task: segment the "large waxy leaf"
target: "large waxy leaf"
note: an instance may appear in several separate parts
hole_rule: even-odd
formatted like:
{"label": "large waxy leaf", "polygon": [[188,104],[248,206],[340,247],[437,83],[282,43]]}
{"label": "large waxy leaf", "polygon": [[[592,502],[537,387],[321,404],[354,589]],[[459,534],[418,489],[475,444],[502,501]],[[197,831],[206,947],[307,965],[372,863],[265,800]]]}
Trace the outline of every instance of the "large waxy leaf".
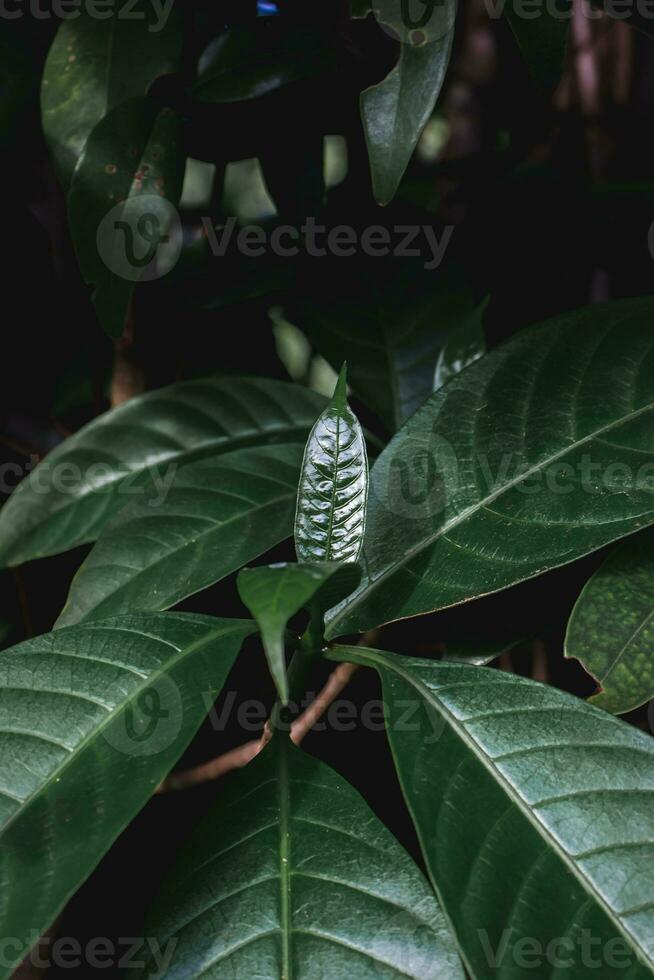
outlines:
{"label": "large waxy leaf", "polygon": [[444,79],[450,55],[456,11],[456,0],[424,4],[419,20],[414,20],[411,11],[404,12],[409,5],[401,4],[403,16],[399,16],[398,4],[392,0],[378,0],[372,4],[379,22],[401,39],[401,48],[398,63],[382,81],[364,91],[361,96],[361,111],[370,160],[374,195],[380,204],[387,204],[392,200],[423,129],[433,110]]}
{"label": "large waxy leaf", "polygon": [[[166,883],[146,929],[164,949],[171,938],[176,940],[172,961],[165,974],[167,980],[222,980],[255,977],[259,980],[307,980],[320,977],[359,980],[462,980],[463,975],[450,933],[430,890],[412,861],[352,787],[327,766],[303,753],[279,734],[261,755],[231,782],[216,807],[186,847]],[[149,977],[153,963],[147,963],[139,977]]]}
{"label": "large waxy leaf", "polygon": [[654,698],[654,533],[651,529],[628,540],[614,551],[587,583],[575,606],[567,628],[565,656],[578,659],[599,683],[599,692],[591,699],[594,703],[615,714],[625,713]]}
{"label": "large waxy leaf", "polygon": [[535,18],[525,14],[524,4],[518,0],[507,0],[503,10],[513,32],[533,74],[537,81],[546,88],[552,88],[559,82],[563,68],[572,17],[572,0],[557,0],[552,4],[544,5]]}
{"label": "large waxy leaf", "polygon": [[[643,979],[654,973],[654,811],[654,742],[651,737],[564,693],[512,674],[464,665],[431,663],[358,647],[338,648],[335,657],[377,668],[382,678],[388,734],[401,784],[415,824],[432,881],[452,925],[472,976],[479,979],[523,980],[529,965],[539,977],[581,980],[589,977]],[[409,720],[406,705],[414,706]]]}
{"label": "large waxy leaf", "polygon": [[255,630],[254,623],[185,614],[159,614],[115,619],[40,636],[3,652],[0,661],[0,876],[4,884],[0,912],[0,935],[17,940],[5,950],[0,972],[2,980],[10,975],[12,959],[20,960],[131,819],[145,803],[195,734],[215,695],[222,686],[244,639]]}
{"label": "large waxy leaf", "polygon": [[484,355],[486,351],[485,337],[482,325],[482,316],[487,304],[485,301],[450,332],[439,354],[434,377],[433,390],[436,391],[464,369]]}
{"label": "large waxy leaf", "polygon": [[160,491],[165,491],[177,468],[201,456],[213,456],[236,449],[270,443],[303,441],[325,399],[301,387],[275,381],[238,378],[214,378],[182,382],[138,397],[98,418],[58,446],[18,487],[0,513],[0,562],[11,565],[66,550],[96,538],[112,517],[153,479]]}
{"label": "large waxy leaf", "polygon": [[163,610],[223,578],[292,534],[294,513],[302,452],[300,444],[246,449],[191,463],[179,470],[163,499],[155,487],[148,489],[142,498],[126,506],[106,529],[73,580],[67,602],[58,622],[59,627],[127,612]]}
{"label": "large waxy leaf", "polygon": [[[358,260],[357,274],[344,276],[340,258],[330,268],[330,290],[324,289],[324,275],[308,290],[305,279],[291,301],[287,314],[336,369],[347,359],[349,381],[355,393],[376,412],[391,432],[395,432],[431,394],[437,385],[435,376],[440,355],[452,334],[468,327],[468,349],[474,330],[479,338],[483,307],[475,307],[473,294],[456,268],[424,269],[424,263],[432,261],[436,242],[442,247],[443,241],[432,226],[426,226],[421,242],[414,242],[412,246],[426,248],[421,261],[401,261],[393,256],[388,265],[382,256]],[[456,353],[446,359],[451,369],[455,366]],[[427,246],[426,234],[434,235]]]}
{"label": "large waxy leaf", "polygon": [[363,555],[366,571],[360,589],[333,615],[329,634],[347,633],[459,603],[506,587],[581,556],[654,521],[654,425],[654,335],[651,329],[654,300],[646,298],[589,308],[527,329],[462,372],[428,400],[386,447],[373,468]]}
{"label": "large waxy leaf", "polygon": [[155,78],[179,70],[181,50],[180,12],[173,6],[159,10],[149,0],[137,0],[97,17],[95,11],[83,5],[60,25],[49,53],[43,75],[41,96],[44,132],[62,183],[67,188],[80,155],[91,132],[110,110],[130,98],[144,96]]}
{"label": "large waxy leaf", "polygon": [[305,450],[298,493],[295,527],[295,542],[298,560],[302,562],[341,561],[356,561],[360,552],[365,527],[368,486],[368,468],[365,441],[358,420],[347,404],[346,391],[346,370],[344,366],[339,377],[332,400],[312,428]]}
{"label": "large waxy leaf", "polygon": [[73,175],[68,203],[70,227],[80,267],[85,280],[94,286],[93,302],[102,326],[113,338],[123,334],[130,299],[138,279],[159,277],[160,246],[168,244],[174,253],[175,239],[168,233],[173,223],[179,223],[174,206],[180,198],[186,158],[182,145],[180,122],[172,109],[159,107],[153,99],[131,99],[113,109],[96,127],[88,138]]}
{"label": "large waxy leaf", "polygon": [[361,577],[361,567],[351,562],[326,562],[319,564],[282,564],[244,569],[238,575],[237,584],[240,597],[256,620],[261,630],[263,642],[271,673],[283,704],[287,704],[289,696],[285,656],[285,630],[290,619],[302,609],[310,608],[312,615],[322,619],[324,612],[350,594],[357,586]]}

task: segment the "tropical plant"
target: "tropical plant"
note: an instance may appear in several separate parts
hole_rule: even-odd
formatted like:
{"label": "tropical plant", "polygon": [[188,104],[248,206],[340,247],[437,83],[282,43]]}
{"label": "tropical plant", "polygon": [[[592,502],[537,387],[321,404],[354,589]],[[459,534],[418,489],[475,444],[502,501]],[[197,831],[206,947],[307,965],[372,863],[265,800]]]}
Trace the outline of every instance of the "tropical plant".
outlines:
{"label": "tropical plant", "polygon": [[[126,399],[67,435],[18,485],[0,511],[0,560],[4,569],[86,548],[53,629],[5,648],[0,657],[0,979],[8,978],[156,792],[169,783],[237,664],[266,662],[272,685],[255,740],[178,853],[172,855],[143,932],[150,944],[134,976],[172,980],[396,978],[644,978],[654,975],[654,740],[640,725],[618,718],[654,699],[654,297],[635,297],[593,305],[515,330],[503,343],[486,345],[486,303],[451,266],[425,277],[423,268],[369,256],[355,293],[332,296],[327,278],[267,256],[252,282],[238,262],[210,302],[196,252],[206,240],[182,244],[177,211],[189,155],[218,164],[241,156],[242,148],[217,152],[211,124],[252,103],[306,86],[315,98],[348,49],[339,5],[309,16],[282,2],[280,17],[239,17],[218,26],[207,11],[172,10],[160,21],[155,4],[136,3],[139,18],[97,18],[88,10],[58,27],[41,78],[44,131],[67,201],[71,238],[100,323],[112,338],[128,337],[136,295],[175,251],[174,289],[215,310],[258,297],[284,296],[283,311],[338,374],[329,398],[301,381],[207,370]],[[455,32],[456,3],[354,2],[344,21],[376,22],[400,44],[398,62],[361,92],[361,113],[377,203],[390,203],[440,92]],[[590,701],[530,675],[541,638],[510,622],[501,636],[457,635],[440,645],[427,642],[436,614],[502,592],[519,600],[521,584],[573,563],[592,572],[570,615],[564,650],[598,683]],[[329,706],[330,684],[357,671],[378,678],[388,750],[418,846],[392,832],[344,775],[300,746],[307,727]],[[322,129],[258,155],[279,221],[304,220],[324,198]],[[549,86],[560,74],[567,38],[567,4],[532,20],[510,1],[504,11],[540,85]],[[244,614],[216,616],[212,588],[222,581]],[[297,560],[274,560],[292,537]],[[153,248],[133,251],[135,228]],[[310,696],[328,678],[324,704]],[[601,565],[578,564],[603,548]]]}

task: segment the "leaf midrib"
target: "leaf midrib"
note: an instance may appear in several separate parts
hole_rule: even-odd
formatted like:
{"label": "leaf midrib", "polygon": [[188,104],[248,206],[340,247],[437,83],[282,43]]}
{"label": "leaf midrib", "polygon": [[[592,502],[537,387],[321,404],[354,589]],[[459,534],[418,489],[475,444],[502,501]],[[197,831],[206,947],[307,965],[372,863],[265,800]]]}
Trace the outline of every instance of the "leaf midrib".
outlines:
{"label": "leaf midrib", "polygon": [[[243,630],[245,621],[240,621],[232,625],[219,629],[194,641],[187,647],[181,649],[166,662],[165,667],[158,668],[144,678],[142,683],[137,683],[133,690],[121,706],[109,712],[106,717],[74,746],[61,764],[55,767],[37,790],[23,800],[20,806],[0,828],[0,841],[16,821],[23,818],[27,809],[31,807],[61,776],[62,772],[78,761],[81,754],[88,745],[101,735],[105,728],[115,721],[126,709],[132,705],[145,688],[170,673],[181,661],[197,652],[203,645],[208,644],[221,637]],[[92,629],[102,623],[84,625],[84,629]],[[162,637],[157,637],[158,642],[167,643]],[[59,654],[53,653],[53,658]]]}
{"label": "leaf midrib", "polygon": [[[126,591],[131,591],[136,580],[151,573],[153,569],[172,558],[178,553],[190,548],[195,548],[201,540],[203,542],[212,535],[218,535],[226,528],[250,517],[255,512],[259,514],[282,503],[293,499],[294,490],[289,487],[288,493],[272,499],[259,506],[252,506],[220,523],[216,522],[204,532],[200,532],[194,541],[186,541],[141,568],[130,578],[113,591],[104,596],[100,601],[84,610],[82,619],[68,625],[74,626],[87,621],[89,614],[102,608],[105,603],[112,601]],[[101,568],[113,568],[116,562],[102,565],[89,565],[86,569],[82,566],[72,582],[79,576],[80,581],[86,572],[96,572]],[[173,604],[180,602],[209,586],[199,586],[175,599]],[[161,612],[168,606],[154,608],[130,610],[132,612]],[[61,617],[69,606],[68,600],[61,613]],[[107,616],[120,614],[107,612]],[[289,529],[287,537],[292,533]],[[227,572],[222,578],[231,573]]]}
{"label": "leaf midrib", "polygon": [[389,563],[385,569],[369,581],[369,585],[356,594],[352,603],[342,608],[339,614],[332,619],[331,625],[338,623],[351,611],[357,607],[369,593],[375,591],[380,584],[441,538],[481,510],[488,504],[500,499],[505,493],[529,479],[542,469],[554,463],[605,433],[654,410],[654,401],[648,403],[640,408],[616,419],[566,446],[561,450],[540,461],[507,482],[503,486],[462,511],[407,550],[398,561]]}
{"label": "leaf midrib", "polygon": [[[586,877],[544,824],[536,819],[532,810],[509,781],[449,709],[426,684],[398,666],[395,659],[391,660],[368,648],[356,647],[353,651],[365,662],[370,660],[377,669],[377,664],[394,672],[421,694],[423,698],[441,713],[462,742],[502,788],[509,799],[515,804],[522,815],[549,845],[551,850],[570,871],[586,893],[590,894],[610,921],[623,936],[629,947],[633,949],[641,963],[649,968],[652,964],[641,954],[645,952],[636,938],[624,926],[618,913],[609,905],[590,879]],[[414,823],[424,854],[426,850],[418,824],[414,819]],[[440,890],[430,874],[442,908],[445,907]],[[397,773],[402,784],[401,768],[393,751]],[[459,665],[463,669],[484,669]]]}

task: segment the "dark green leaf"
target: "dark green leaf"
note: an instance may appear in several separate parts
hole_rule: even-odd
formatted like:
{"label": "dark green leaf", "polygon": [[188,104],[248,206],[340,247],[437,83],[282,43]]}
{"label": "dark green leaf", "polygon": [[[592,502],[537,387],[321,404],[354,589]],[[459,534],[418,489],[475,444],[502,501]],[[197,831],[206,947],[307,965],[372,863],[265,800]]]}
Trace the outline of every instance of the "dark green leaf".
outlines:
{"label": "dark green leaf", "polygon": [[449,334],[440,352],[436,366],[434,379],[433,390],[437,390],[442,387],[457,374],[484,355],[486,351],[485,337],[482,325],[482,316],[487,304],[485,303],[478,307]]}
{"label": "dark green leaf", "polygon": [[[418,869],[353,788],[327,766],[300,751],[279,733],[265,751],[230,783],[217,805],[186,847],[165,884],[146,931],[156,936],[160,950],[176,940],[166,980],[225,980],[232,978],[275,980],[305,977],[362,980],[462,980],[463,975],[450,933],[437,904]],[[152,976],[153,962],[146,962],[141,978]]]}
{"label": "dark green leaf", "polygon": [[[651,737],[560,691],[505,672],[464,665],[431,663],[358,647],[337,648],[334,658],[372,666],[381,674],[389,738],[402,788],[416,827],[432,882],[453,927],[470,974],[477,979],[520,980],[532,969],[534,976],[643,980],[653,973],[654,812],[650,803],[654,787],[654,742]],[[411,723],[407,723],[407,705],[412,706]]]}
{"label": "dark green leaf", "polygon": [[58,622],[59,627],[127,612],[164,610],[221,579],[291,535],[302,454],[300,444],[246,449],[190,463],[177,472],[165,496],[151,486],[140,499],[124,507],[104,532],[73,580],[67,602]]}
{"label": "dark green leaf", "polygon": [[4,651],[0,660],[0,867],[4,899],[0,911],[0,935],[17,940],[5,949],[0,967],[1,980],[11,976],[11,965],[25,955],[135,814],[144,805],[187,746],[223,684],[245,638],[255,630],[254,623],[185,614],[161,614],[109,620],[41,636]]}
{"label": "dark green leaf", "polygon": [[361,110],[371,167],[374,196],[380,204],[387,204],[392,200],[423,129],[432,113],[443,82],[450,56],[457,0],[425,4],[421,17],[415,19],[402,3],[402,17],[394,0],[379,0],[374,5],[376,18],[401,40],[401,51],[397,65],[382,81],[365,90],[361,96]]}
{"label": "dark green leaf", "polygon": [[648,3],[622,5],[614,0],[591,0],[592,7],[601,10],[609,17],[613,17],[628,24],[651,38],[654,38],[654,23]]}
{"label": "dark green leaf", "polygon": [[334,53],[323,31],[314,30],[308,25],[296,25],[291,28],[287,22],[263,18],[254,23],[233,26],[217,37],[204,52],[199,63],[198,78],[193,87],[193,95],[202,102],[234,102],[260,97],[286,85],[326,70],[334,65]]}
{"label": "dark green leaf", "polygon": [[587,583],[575,605],[567,630],[565,656],[578,659],[599,684],[599,691],[591,700],[601,707],[615,714],[625,713],[654,698],[654,533],[651,529],[628,540],[614,551]]}
{"label": "dark green leaf", "polygon": [[214,378],[182,382],[138,397],[93,421],[54,450],[18,487],[0,513],[0,562],[12,565],[69,549],[95,539],[116,513],[136,495],[144,493],[143,486],[153,481],[161,493],[168,486],[177,468],[197,458],[269,443],[303,441],[325,399],[302,387],[270,380],[235,378]]}
{"label": "dark green leaf", "polygon": [[450,662],[458,662],[481,666],[487,665],[505,654],[509,653],[523,641],[518,639],[508,640],[489,641],[485,643],[479,642],[462,642],[448,643],[443,660]]}
{"label": "dark green leaf", "polygon": [[[433,259],[431,252],[419,262],[400,261],[393,256],[388,264],[381,256],[360,261],[354,274],[342,275],[342,259],[336,259],[330,270],[330,289],[325,289],[323,275],[309,291],[304,281],[301,285],[303,291],[293,297],[288,310],[288,318],[300,327],[316,348],[337,370],[347,358],[349,381],[353,389],[379,416],[391,432],[395,432],[432,393],[438,357],[451,334],[463,323],[475,323],[475,306],[472,294],[460,272],[455,268],[424,269],[423,264]],[[433,227],[429,227],[442,246],[443,239]]]}
{"label": "dark green leaf", "polygon": [[361,577],[361,568],[353,563],[326,562],[319,564],[283,564],[244,569],[238,575],[237,584],[240,597],[259,625],[271,673],[283,704],[287,704],[289,695],[286,671],[284,635],[289,620],[302,609],[310,607],[313,615],[322,617],[325,611],[350,594],[357,586]]}
{"label": "dark green leaf", "polygon": [[111,336],[118,337],[123,333],[130,299],[136,283],[143,278],[155,278],[164,273],[157,268],[161,245],[169,243],[174,258],[175,241],[171,226],[180,222],[174,207],[181,195],[185,158],[181,142],[181,125],[174,112],[167,108],[162,109],[150,98],[130,100],[113,109],[96,127],[87,140],[73,175],[68,203],[71,232],[81,270],[86,281],[95,287],[93,299],[100,323]]}
{"label": "dark green leaf", "polygon": [[541,7],[534,18],[532,10],[526,9],[522,0],[507,0],[504,11],[512,30],[536,80],[545,88],[554,88],[561,79],[572,17],[572,0],[556,0]]}
{"label": "dark green leaf", "polygon": [[180,13],[173,5],[163,13],[146,0],[129,3],[129,17],[117,9],[98,17],[94,9],[83,5],[60,25],[49,53],[43,76],[41,96],[44,132],[62,183],[67,188],[80,155],[91,132],[107,113],[128,99],[145,95],[155,78],[179,70],[181,47]]}
{"label": "dark green leaf", "polygon": [[366,573],[359,590],[333,615],[328,635],[368,629],[390,620],[421,614],[496,591],[575,559],[654,521],[654,426],[654,336],[651,329],[654,301],[648,297],[590,308],[526,329],[458,375],[432,397],[409,421],[378,458],[373,469],[363,556]]}
{"label": "dark green leaf", "polygon": [[304,562],[339,561],[356,561],[360,552],[365,527],[368,486],[368,468],[365,441],[358,420],[347,404],[346,391],[346,369],[343,365],[332,400],[311,430],[305,450],[298,493],[295,527],[295,542],[298,560]]}

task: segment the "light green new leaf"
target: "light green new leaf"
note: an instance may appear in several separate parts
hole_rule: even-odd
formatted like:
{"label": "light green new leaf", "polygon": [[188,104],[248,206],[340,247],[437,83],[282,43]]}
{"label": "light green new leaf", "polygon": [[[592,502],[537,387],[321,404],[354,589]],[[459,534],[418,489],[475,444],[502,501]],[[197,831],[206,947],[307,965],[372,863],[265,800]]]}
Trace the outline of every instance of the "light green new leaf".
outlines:
{"label": "light green new leaf", "polygon": [[443,3],[425,5],[423,16],[414,22],[410,17],[398,17],[398,4],[392,0],[378,0],[373,6],[376,18],[401,40],[401,50],[397,65],[382,81],[361,93],[361,111],[371,168],[374,196],[380,204],[388,204],[393,198],[423,129],[432,113],[444,79],[451,51],[457,0],[447,0]]}
{"label": "light green new leaf", "polygon": [[[358,793],[330,768],[302,752],[280,733],[254,762],[233,778],[215,807],[181,853],[162,890],[146,928],[147,935],[156,936],[161,949],[176,940],[165,980],[224,980],[238,978],[264,980],[330,978],[347,980],[462,980],[463,976],[451,935],[427,883],[403,849],[370,810]],[[138,978],[150,977],[156,964],[147,961]]]}
{"label": "light green new leaf", "polygon": [[73,16],[65,18],[59,27],[48,56],[42,79],[41,98],[44,133],[62,184],[67,189],[77,162],[91,132],[107,113],[128,99],[145,95],[152,83],[159,77],[179,70],[182,44],[181,13],[174,7],[159,11],[147,0],[137,0],[128,6],[100,14],[83,4]]}
{"label": "light green new leaf", "polygon": [[368,466],[365,442],[359,421],[346,403],[346,369],[345,364],[341,371],[332,400],[312,428],[305,449],[298,493],[295,527],[295,542],[298,560],[302,562],[343,561],[356,561],[360,553],[365,525],[368,488]]}
{"label": "light green new leaf", "polygon": [[625,713],[654,698],[654,531],[650,529],[629,539],[614,551],[590,579],[578,598],[568,625],[565,644],[565,656],[579,660],[599,684],[599,692],[590,700],[597,705],[615,714]]}
{"label": "light green new leaf", "polygon": [[654,334],[651,329],[654,299],[641,298],[585,309],[524,330],[462,372],[428,400],[380,454],[372,471],[363,559],[365,571],[361,586],[332,616],[329,636],[377,627],[381,623],[435,610],[502,589],[572,560],[654,522]]}
{"label": "light green new leaf", "polygon": [[237,585],[240,597],[259,625],[270,670],[283,704],[287,704],[289,695],[286,668],[284,635],[289,620],[302,609],[310,608],[313,615],[322,619],[324,612],[350,594],[357,586],[361,577],[361,568],[355,563],[324,562],[320,564],[282,564],[245,569],[238,574]]}
{"label": "light green new leaf", "polygon": [[533,17],[534,11],[525,9],[525,5],[519,0],[506,0],[504,12],[532,73],[536,80],[545,88],[554,88],[561,79],[572,17],[572,0],[557,0],[552,4],[544,4]]}
{"label": "light green new leaf", "polygon": [[[654,974],[654,742],[651,737],[561,691],[509,673],[471,666],[428,662],[356,647],[336,649],[334,658],[372,666],[381,674],[388,735],[400,781],[438,898],[453,927],[466,965],[475,980],[524,980],[528,966],[537,977],[585,980],[599,976],[604,980],[645,980]],[[408,722],[407,704],[414,706]]]}
{"label": "light green new leaf", "polygon": [[0,907],[0,935],[16,940],[6,947],[0,969],[0,980],[10,977],[13,963],[18,962],[100,860],[122,830],[146,802],[194,736],[216,694],[220,690],[245,638],[255,631],[254,623],[184,614],[157,614],[114,619],[44,635],[3,651],[0,661],[0,874],[4,890]]}
{"label": "light green new leaf", "polygon": [[129,302],[136,284],[142,277],[155,278],[160,274],[155,264],[161,260],[160,248],[168,242],[174,251],[174,241],[169,233],[172,224],[179,223],[174,206],[180,199],[186,158],[182,145],[180,122],[171,108],[161,109],[153,99],[131,99],[113,109],[96,127],[88,138],[73,175],[68,202],[69,224],[83,278],[94,287],[93,301],[101,324],[111,337],[120,337],[124,329]]}
{"label": "light green new leaf", "polygon": [[144,491],[144,485],[152,483],[162,496],[178,468],[200,457],[213,456],[242,448],[279,442],[304,442],[318,411],[324,406],[324,398],[304,388],[282,382],[251,378],[218,377],[182,382],[139,396],[93,421],[52,451],[19,485],[0,512],[0,563],[13,565],[47,555],[54,554],[95,539],[120,509]]}
{"label": "light green new leaf", "polygon": [[101,535],[97,543],[73,580],[68,599],[57,625],[66,626],[90,619],[100,619],[126,612],[163,610],[220,580],[291,535],[302,453],[300,444],[246,449],[191,463],[177,471],[165,495],[152,486],[139,499],[127,505]]}
{"label": "light green new leaf", "polygon": [[[427,224],[423,234],[423,243],[430,243],[419,260],[401,261],[396,258],[368,257],[348,260],[347,266],[356,261],[356,274],[343,274],[342,259],[335,258],[329,268],[330,290],[324,288],[324,274],[307,284],[306,278],[290,300],[286,316],[306,334],[313,345],[337,370],[345,359],[348,364],[348,380],[353,390],[380,418],[391,433],[396,432],[435,389],[435,376],[439,355],[451,336],[467,327],[470,333],[467,348],[475,335],[480,344],[482,306],[475,307],[473,294],[461,272],[455,267],[424,268],[424,264],[435,261],[434,254],[446,244],[446,239]],[[454,369],[453,357],[448,356],[449,369]]]}

